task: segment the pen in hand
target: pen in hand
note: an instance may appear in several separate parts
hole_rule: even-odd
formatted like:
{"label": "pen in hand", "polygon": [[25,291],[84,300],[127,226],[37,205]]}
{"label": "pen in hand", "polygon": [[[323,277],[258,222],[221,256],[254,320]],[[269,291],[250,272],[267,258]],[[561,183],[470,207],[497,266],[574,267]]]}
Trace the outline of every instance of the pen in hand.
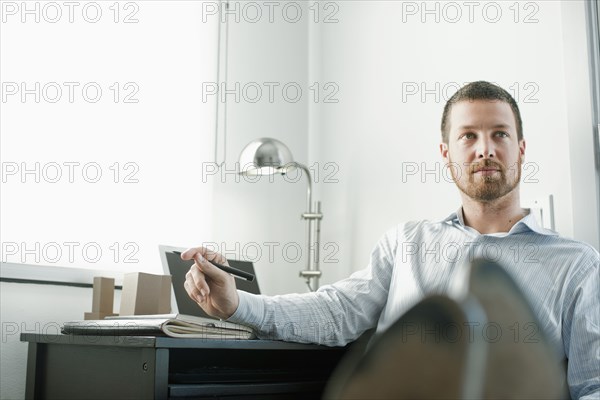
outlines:
{"label": "pen in hand", "polygon": [[[213,261],[207,259],[208,263],[209,262],[216,267],[227,273],[229,273],[239,278],[241,278],[251,282],[252,281],[253,281],[255,277],[251,274],[241,270],[227,266],[219,264]],[[173,251],[173,253],[179,255],[180,257],[182,253],[179,251]]]}

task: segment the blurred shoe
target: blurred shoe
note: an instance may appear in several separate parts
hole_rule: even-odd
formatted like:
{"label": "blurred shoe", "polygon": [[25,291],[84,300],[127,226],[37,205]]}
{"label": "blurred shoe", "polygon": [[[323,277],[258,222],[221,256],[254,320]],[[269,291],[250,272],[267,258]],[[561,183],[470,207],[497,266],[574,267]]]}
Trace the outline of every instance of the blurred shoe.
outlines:
{"label": "blurred shoe", "polygon": [[468,335],[462,334],[467,318],[461,306],[448,298],[440,296],[433,296],[422,301],[407,312],[386,331],[374,339],[367,352],[350,351],[334,373],[324,395],[324,399],[455,399],[463,397],[464,373],[467,366]]}
{"label": "blurred shoe", "polygon": [[485,399],[552,399],[569,398],[566,381],[566,370],[547,339],[536,316],[528,302],[513,280],[503,268],[496,263],[484,260],[476,260],[472,263],[469,281],[469,293],[479,301],[487,316],[487,322],[481,332],[488,345],[488,353],[483,394]]}

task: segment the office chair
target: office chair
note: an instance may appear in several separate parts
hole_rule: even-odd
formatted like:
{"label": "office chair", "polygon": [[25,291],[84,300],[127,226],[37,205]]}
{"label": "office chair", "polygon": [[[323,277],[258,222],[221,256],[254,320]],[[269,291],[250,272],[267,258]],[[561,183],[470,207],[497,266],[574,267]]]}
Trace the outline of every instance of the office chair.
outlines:
{"label": "office chair", "polygon": [[[477,259],[469,267],[467,291],[453,299],[443,296],[433,296],[426,298],[409,310],[387,330],[373,340],[366,352],[350,351],[334,372],[324,394],[325,399],[549,399],[568,398],[565,381],[566,375],[540,327],[539,323],[527,301],[511,278],[498,264]],[[511,327],[520,330],[530,328],[527,332],[523,330],[517,339]],[[538,328],[535,337],[522,334]]]}

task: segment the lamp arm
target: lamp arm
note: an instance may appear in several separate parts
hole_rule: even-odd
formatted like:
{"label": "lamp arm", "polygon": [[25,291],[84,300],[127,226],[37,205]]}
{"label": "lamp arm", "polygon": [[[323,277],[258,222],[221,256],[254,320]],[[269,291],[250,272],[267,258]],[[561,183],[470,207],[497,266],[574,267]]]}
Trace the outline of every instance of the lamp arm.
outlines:
{"label": "lamp arm", "polygon": [[299,163],[295,163],[298,168],[302,169],[305,174],[307,178],[308,183],[307,192],[307,211],[308,213],[312,213],[314,209],[313,207],[312,200],[312,180],[310,172],[308,168],[304,165]]}

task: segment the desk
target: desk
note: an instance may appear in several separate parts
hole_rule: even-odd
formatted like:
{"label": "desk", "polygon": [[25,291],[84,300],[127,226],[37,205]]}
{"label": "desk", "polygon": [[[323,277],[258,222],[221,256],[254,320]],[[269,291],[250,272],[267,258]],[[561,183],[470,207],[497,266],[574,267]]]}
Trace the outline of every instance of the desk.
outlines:
{"label": "desk", "polygon": [[21,340],[29,343],[28,352],[26,386],[26,399],[46,399],[50,398],[71,399],[174,399],[178,398],[275,399],[303,399],[320,398],[326,381],[346,349],[264,340],[228,340],[184,339],[165,337],[91,336],[22,333]]}

